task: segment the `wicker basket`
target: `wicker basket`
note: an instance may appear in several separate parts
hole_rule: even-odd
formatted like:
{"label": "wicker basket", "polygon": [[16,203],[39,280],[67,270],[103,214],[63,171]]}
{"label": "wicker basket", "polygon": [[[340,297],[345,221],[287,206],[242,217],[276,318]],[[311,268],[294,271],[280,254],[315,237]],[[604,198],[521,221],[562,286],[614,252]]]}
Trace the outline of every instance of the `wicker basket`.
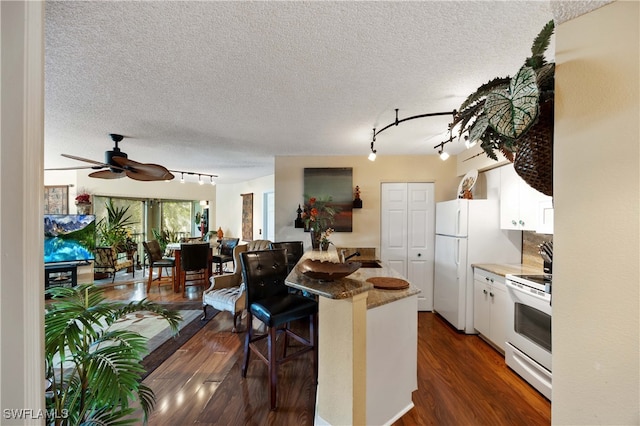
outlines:
{"label": "wicker basket", "polygon": [[514,168],[519,176],[532,187],[542,193],[549,196],[553,196],[553,133],[554,115],[553,100],[543,103],[541,106],[538,122],[533,126],[522,136],[518,139],[517,152],[514,162]]}

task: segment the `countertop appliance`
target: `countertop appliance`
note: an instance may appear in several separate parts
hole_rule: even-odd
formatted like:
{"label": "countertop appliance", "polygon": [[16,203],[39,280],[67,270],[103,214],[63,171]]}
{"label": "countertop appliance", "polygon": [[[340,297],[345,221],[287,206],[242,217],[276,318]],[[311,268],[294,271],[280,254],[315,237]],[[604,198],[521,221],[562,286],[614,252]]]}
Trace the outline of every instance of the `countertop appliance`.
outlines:
{"label": "countertop appliance", "polygon": [[458,199],[436,203],[436,223],[434,281],[434,310],[460,331],[471,334],[475,332],[473,324],[473,278],[472,263],[493,263],[520,264],[521,258],[522,232],[501,230],[499,222],[499,200],[476,200]]}
{"label": "countertop appliance", "polygon": [[507,365],[522,377],[547,398],[551,401],[552,375],[552,359],[551,336],[552,308],[551,299],[552,275],[548,274],[538,275],[506,275],[506,282],[507,290],[511,300],[508,313],[507,343],[505,349],[505,358]]}

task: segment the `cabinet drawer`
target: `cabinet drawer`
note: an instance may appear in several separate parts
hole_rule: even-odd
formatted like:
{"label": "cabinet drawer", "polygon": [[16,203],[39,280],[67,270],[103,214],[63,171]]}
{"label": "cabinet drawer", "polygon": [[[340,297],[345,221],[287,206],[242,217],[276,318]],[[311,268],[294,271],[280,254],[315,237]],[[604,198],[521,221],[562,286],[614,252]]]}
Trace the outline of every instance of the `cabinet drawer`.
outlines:
{"label": "cabinet drawer", "polygon": [[480,281],[485,282],[488,284],[492,284],[505,285],[505,278],[502,276],[482,269],[474,268],[474,279]]}

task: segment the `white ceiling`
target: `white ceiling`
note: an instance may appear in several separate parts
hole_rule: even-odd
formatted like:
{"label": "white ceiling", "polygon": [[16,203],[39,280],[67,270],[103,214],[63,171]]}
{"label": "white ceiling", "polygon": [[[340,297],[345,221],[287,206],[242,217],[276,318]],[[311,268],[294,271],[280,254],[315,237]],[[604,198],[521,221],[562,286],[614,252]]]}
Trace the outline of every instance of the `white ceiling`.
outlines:
{"label": "white ceiling", "polygon": [[[101,161],[105,151],[112,148],[109,132],[127,136],[119,145],[135,161],[158,163],[170,169],[217,174],[219,183],[231,183],[273,174],[274,155],[368,155],[373,130],[394,122],[397,107],[400,118],[432,112],[452,111],[481,84],[496,76],[514,75],[529,54],[532,41],[546,22],[553,18],[549,1],[299,2],[134,2],[102,1],[64,2],[46,1],[45,136],[45,168],[85,165],[60,156],[61,152]],[[435,155],[434,145],[445,139],[450,116],[412,120],[382,132],[375,141],[378,155]],[[463,144],[456,142],[446,145],[448,151],[459,151]],[[553,60],[554,44],[548,51]]]}

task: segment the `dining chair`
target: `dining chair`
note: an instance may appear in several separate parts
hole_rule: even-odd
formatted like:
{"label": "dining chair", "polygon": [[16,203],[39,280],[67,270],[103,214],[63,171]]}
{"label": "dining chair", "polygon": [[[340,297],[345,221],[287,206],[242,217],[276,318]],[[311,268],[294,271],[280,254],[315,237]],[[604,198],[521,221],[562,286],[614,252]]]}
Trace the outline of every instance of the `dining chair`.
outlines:
{"label": "dining chair", "polygon": [[171,268],[171,279],[172,287],[175,283],[176,276],[175,269],[175,258],[164,256],[161,248],[157,240],[151,240],[149,241],[143,241],[143,247],[149,264],[147,290],[147,293],[149,293],[153,279],[153,268],[158,267],[158,287],[160,286],[162,279],[162,268]]}
{"label": "dining chair", "polygon": [[234,247],[238,245],[239,238],[229,238],[225,237],[220,240],[220,244],[218,248],[218,254],[213,256],[213,261],[216,265],[216,274],[223,274],[223,265],[228,262],[233,262],[233,251]]}
{"label": "dining chair", "polygon": [[[246,288],[247,314],[247,331],[245,336],[244,357],[241,373],[243,378],[246,378],[250,355],[253,351],[268,367],[270,405],[271,411],[276,409],[277,393],[277,366],[307,352],[312,351],[313,384],[317,382],[317,324],[318,302],[311,298],[289,293],[285,280],[288,274],[286,249],[275,249],[241,253],[242,272]],[[309,325],[309,337],[307,338],[291,330],[290,323],[297,320],[307,320]],[[302,348],[287,356],[287,349],[289,336],[302,344]],[[266,334],[254,335],[253,321],[254,317],[266,326]],[[277,356],[277,333],[284,333],[284,346],[281,357]],[[267,338],[267,353],[263,354],[257,342]]]}
{"label": "dining chair", "polygon": [[210,254],[211,248],[209,242],[204,243],[184,243],[180,245],[180,256],[181,282],[184,283],[183,293],[186,293],[186,287],[191,286],[200,285],[204,286],[208,285],[208,277]]}
{"label": "dining chair", "polygon": [[286,249],[288,272],[291,272],[304,253],[304,243],[301,241],[285,241],[281,242],[274,242],[270,244],[271,249]]}

